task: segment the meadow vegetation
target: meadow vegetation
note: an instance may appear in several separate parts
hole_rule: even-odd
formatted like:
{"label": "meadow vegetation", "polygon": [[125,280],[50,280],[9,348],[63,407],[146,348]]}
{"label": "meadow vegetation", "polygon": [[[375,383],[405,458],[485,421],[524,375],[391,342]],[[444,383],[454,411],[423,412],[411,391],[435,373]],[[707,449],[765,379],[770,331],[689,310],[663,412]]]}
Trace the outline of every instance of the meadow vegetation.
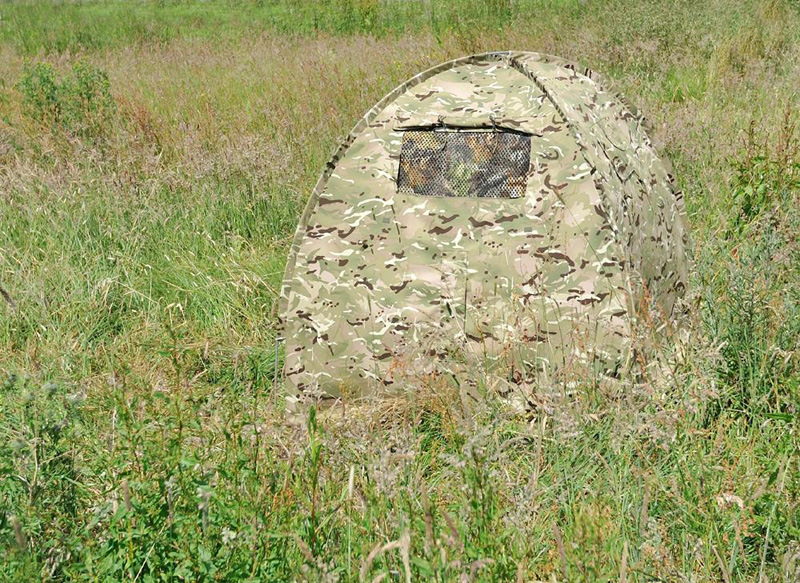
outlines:
{"label": "meadow vegetation", "polygon": [[[0,581],[325,581],[800,582],[800,188],[800,4],[787,0],[636,1],[560,0],[419,1],[363,0],[158,2],[19,2],[0,4]],[[671,160],[686,200],[692,231],[693,263],[689,330],[649,374],[625,380],[622,387],[580,384],[527,417],[513,412],[484,381],[485,402],[468,411],[459,405],[458,386],[433,382],[408,387],[407,396],[310,416],[302,428],[285,422],[276,351],[276,301],[290,238],[311,187],[337,142],[382,95],[423,68],[466,53],[510,48],[556,54],[601,71],[650,118],[653,137]]]}

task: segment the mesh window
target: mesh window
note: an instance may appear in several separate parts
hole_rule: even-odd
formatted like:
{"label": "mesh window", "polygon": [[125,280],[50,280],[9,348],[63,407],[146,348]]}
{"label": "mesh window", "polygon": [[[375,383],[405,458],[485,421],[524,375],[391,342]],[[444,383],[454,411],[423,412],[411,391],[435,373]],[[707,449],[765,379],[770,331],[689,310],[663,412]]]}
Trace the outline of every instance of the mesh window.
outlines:
{"label": "mesh window", "polygon": [[403,135],[399,170],[397,182],[399,192],[428,196],[447,197],[518,198],[524,195],[530,163],[531,144],[529,135],[499,131],[428,131],[405,131]]}

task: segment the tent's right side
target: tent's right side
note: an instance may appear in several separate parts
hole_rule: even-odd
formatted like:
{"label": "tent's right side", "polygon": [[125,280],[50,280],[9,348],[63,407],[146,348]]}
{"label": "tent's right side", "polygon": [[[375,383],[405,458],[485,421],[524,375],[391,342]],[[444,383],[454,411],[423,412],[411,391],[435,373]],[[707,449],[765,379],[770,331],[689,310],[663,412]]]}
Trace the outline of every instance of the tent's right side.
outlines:
{"label": "tent's right side", "polygon": [[614,92],[608,90],[604,81],[591,71],[580,72],[574,66],[549,57],[527,53],[514,56],[514,62],[542,87],[573,128],[588,160],[597,171],[596,184],[603,197],[608,218],[626,262],[626,272],[631,289],[633,308],[637,313],[667,321],[675,315],[678,302],[685,294],[688,283],[688,229],[682,197],[676,190],[666,160],[659,157],[647,132],[647,127],[641,115]]}

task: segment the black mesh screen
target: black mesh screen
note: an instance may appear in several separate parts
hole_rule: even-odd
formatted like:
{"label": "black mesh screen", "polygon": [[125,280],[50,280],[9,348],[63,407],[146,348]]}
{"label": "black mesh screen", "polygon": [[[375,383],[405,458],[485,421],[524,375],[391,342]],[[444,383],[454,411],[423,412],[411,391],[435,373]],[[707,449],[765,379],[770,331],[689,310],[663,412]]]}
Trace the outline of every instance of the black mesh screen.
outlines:
{"label": "black mesh screen", "polygon": [[518,198],[524,195],[530,163],[530,135],[499,131],[415,131],[403,132],[398,180],[398,191],[427,196],[454,197]]}

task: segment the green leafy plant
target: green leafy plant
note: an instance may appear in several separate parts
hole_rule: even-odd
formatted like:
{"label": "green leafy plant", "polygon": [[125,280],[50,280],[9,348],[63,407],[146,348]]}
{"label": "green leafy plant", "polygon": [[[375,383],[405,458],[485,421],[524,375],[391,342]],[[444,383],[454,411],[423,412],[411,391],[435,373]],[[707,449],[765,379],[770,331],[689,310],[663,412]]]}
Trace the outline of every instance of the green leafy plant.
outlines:
{"label": "green leafy plant", "polygon": [[107,74],[102,70],[84,61],[78,61],[74,66],[70,75],[60,76],[50,64],[41,62],[25,68],[17,86],[22,95],[22,101],[27,115],[36,121],[53,128],[88,137],[99,137],[108,131],[108,125],[116,111],[115,103],[110,91],[110,83]]}

